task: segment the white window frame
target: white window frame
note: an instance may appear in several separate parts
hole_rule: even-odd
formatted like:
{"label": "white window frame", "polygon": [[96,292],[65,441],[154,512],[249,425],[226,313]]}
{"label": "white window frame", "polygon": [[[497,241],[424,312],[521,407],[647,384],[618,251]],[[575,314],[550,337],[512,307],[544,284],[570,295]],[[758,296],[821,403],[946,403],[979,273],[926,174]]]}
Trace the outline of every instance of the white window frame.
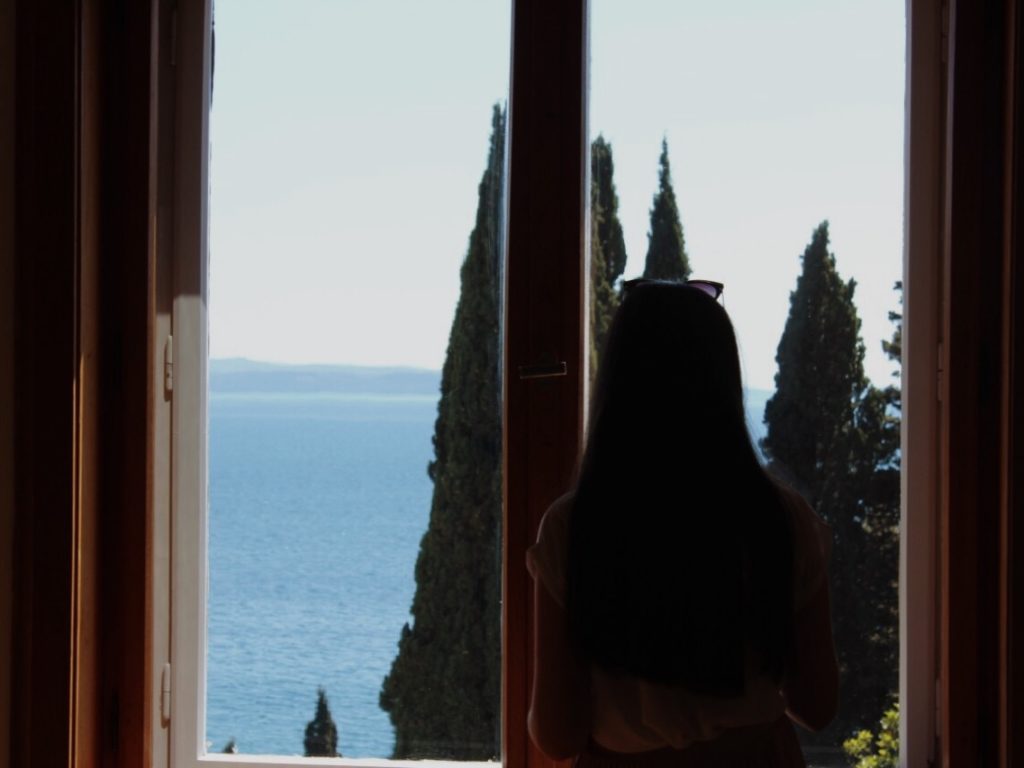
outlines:
{"label": "white window frame", "polygon": [[207,577],[206,543],[207,455],[207,364],[209,108],[212,82],[209,75],[212,59],[211,0],[180,4],[173,19],[176,90],[175,123],[175,174],[172,326],[171,507],[171,618],[170,631],[171,687],[169,762],[177,768],[194,768],[205,762],[205,672]]}
{"label": "white window frame", "polygon": [[[153,627],[154,767],[194,768],[227,764],[242,768],[296,768],[319,765],[409,768],[416,766],[494,766],[489,763],[205,754],[205,622],[207,593],[206,522],[207,474],[207,330],[208,178],[211,41],[211,0],[179,3],[175,21],[175,95],[172,315],[157,315],[156,334],[173,333],[173,354],[165,359],[161,342],[153,365],[158,373],[173,365],[173,394],[169,407],[157,396],[156,493],[166,484],[171,504],[155,501]],[[921,768],[936,759],[937,603],[938,599],[936,539],[939,503],[939,367],[942,228],[941,222],[942,148],[941,117],[944,111],[944,67],[930,62],[945,46],[939,4],[907,0],[907,89],[905,139],[905,197],[902,497],[900,576],[900,630],[901,766]],[[167,657],[172,661],[169,677],[162,669]],[[158,426],[169,419],[169,430]],[[161,485],[161,473],[170,479]]]}

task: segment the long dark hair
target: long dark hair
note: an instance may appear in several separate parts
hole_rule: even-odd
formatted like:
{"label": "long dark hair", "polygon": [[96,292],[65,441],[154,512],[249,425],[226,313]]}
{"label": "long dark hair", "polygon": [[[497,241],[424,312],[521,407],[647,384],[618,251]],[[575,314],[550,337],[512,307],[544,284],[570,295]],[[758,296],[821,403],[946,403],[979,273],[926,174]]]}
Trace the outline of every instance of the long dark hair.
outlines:
{"label": "long dark hair", "polygon": [[567,611],[571,638],[583,656],[603,669],[681,686],[697,694],[741,696],[750,658],[761,671],[780,680],[792,633],[792,536],[781,493],[761,464],[747,429],[736,339],[726,311],[710,295],[684,284],[654,281],[633,286],[614,317],[596,384],[589,433],[578,476],[569,526]]}

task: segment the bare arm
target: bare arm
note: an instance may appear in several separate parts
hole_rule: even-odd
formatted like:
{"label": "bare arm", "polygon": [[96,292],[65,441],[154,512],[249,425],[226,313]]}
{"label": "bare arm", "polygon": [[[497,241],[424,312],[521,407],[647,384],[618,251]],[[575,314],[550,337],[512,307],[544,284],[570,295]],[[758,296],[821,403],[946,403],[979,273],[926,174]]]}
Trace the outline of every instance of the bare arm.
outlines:
{"label": "bare arm", "polygon": [[534,672],[531,701],[528,719],[528,729],[535,744],[548,757],[559,760],[573,757],[581,752],[590,735],[591,723],[589,684],[589,667],[573,654],[569,643],[567,622],[564,611],[538,579],[534,589]]}
{"label": "bare arm", "polygon": [[839,672],[832,632],[828,583],[823,583],[810,600],[796,615],[793,648],[787,663],[782,689],[787,715],[795,722],[813,731],[821,730],[834,718],[838,707]]}

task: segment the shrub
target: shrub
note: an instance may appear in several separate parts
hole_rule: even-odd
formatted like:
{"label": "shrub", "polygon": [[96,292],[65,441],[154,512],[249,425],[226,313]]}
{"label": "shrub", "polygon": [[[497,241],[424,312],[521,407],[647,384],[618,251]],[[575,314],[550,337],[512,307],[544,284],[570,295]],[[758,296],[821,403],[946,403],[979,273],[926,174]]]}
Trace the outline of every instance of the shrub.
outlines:
{"label": "shrub", "polygon": [[843,748],[853,768],[897,768],[899,752],[899,704],[898,699],[883,715],[879,722],[879,729],[877,735],[868,730],[861,730],[843,743]]}

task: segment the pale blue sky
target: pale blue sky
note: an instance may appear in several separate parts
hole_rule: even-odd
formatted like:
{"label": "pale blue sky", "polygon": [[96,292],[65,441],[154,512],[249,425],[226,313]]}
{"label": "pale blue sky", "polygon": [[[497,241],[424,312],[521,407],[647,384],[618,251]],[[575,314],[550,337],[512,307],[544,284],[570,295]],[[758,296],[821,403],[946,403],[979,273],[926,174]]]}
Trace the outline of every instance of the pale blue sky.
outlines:
{"label": "pale blue sky", "polygon": [[[487,148],[491,105],[508,97],[509,3],[495,0],[275,0],[216,0],[217,48],[211,182],[211,354],[283,361],[441,366]],[[694,274],[726,282],[726,304],[738,330],[749,386],[771,388],[775,355],[802,252],[816,224],[828,218],[840,272],[856,279],[869,376],[886,383],[892,366],[880,353],[901,265],[904,56],[903,2],[812,0],[769,3],[735,0],[592,0],[591,131],[603,132],[614,148],[620,209],[629,255],[626,277],[642,272],[661,138],[668,138],[675,186]]]}

